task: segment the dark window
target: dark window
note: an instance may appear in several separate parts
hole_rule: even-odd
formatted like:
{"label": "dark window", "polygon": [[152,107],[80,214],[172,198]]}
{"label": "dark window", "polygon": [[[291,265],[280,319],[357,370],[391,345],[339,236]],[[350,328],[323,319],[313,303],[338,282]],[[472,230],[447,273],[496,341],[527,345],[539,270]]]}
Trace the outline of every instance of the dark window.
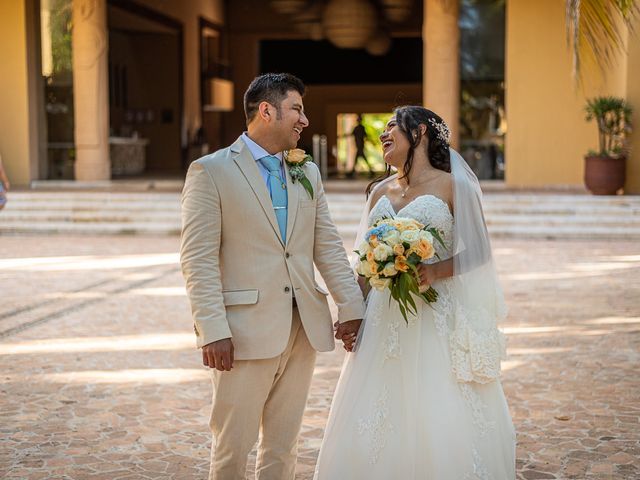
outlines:
{"label": "dark window", "polygon": [[304,79],[306,84],[375,84],[398,83],[422,83],[423,46],[421,38],[394,38],[389,52],[382,56],[372,56],[362,49],[339,49],[327,41],[297,40],[263,40],[260,44],[260,73],[275,72],[289,72]]}

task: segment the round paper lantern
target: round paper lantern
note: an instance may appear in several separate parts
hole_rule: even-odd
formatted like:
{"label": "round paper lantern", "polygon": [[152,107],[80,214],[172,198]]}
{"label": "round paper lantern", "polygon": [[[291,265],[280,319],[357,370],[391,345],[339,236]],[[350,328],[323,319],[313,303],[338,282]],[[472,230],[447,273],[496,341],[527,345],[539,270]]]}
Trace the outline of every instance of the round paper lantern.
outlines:
{"label": "round paper lantern", "polygon": [[384,10],[385,15],[390,21],[398,23],[402,22],[408,18],[411,12],[412,8],[412,0],[381,0],[381,3]]}
{"label": "round paper lantern", "polygon": [[334,45],[340,48],[363,48],[375,30],[377,26],[376,10],[367,0],[331,0],[325,9],[323,17],[323,24],[326,36]]}
{"label": "round paper lantern", "polygon": [[391,38],[384,32],[378,32],[371,37],[367,44],[366,51],[371,55],[378,56],[382,56],[388,53],[391,46]]}
{"label": "round paper lantern", "polygon": [[314,41],[322,40],[324,37],[323,27],[321,22],[322,14],[319,4],[316,4],[310,8],[306,9],[294,16],[294,28],[301,33],[305,34]]}
{"label": "round paper lantern", "polygon": [[306,0],[271,0],[270,4],[272,9],[282,14],[293,14],[302,10],[305,6],[307,2]]}

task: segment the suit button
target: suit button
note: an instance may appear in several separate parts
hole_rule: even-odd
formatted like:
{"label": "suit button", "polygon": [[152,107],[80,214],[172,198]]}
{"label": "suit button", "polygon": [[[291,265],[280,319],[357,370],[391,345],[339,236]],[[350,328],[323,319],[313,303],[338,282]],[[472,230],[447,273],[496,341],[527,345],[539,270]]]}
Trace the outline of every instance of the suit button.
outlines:
{"label": "suit button", "polygon": [[290,291],[290,287],[286,286],[284,289],[285,292],[289,292]]}
{"label": "suit button", "polygon": [[286,252],[288,253],[285,253],[285,257],[288,258],[290,257],[290,253]]}

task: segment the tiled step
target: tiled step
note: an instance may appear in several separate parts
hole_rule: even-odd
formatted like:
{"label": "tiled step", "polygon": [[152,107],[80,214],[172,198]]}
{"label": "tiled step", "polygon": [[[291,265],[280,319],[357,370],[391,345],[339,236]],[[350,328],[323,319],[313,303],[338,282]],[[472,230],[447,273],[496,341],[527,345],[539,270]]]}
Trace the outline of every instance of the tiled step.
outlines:
{"label": "tiled step", "polygon": [[[79,192],[69,191],[55,192],[29,191],[25,192],[11,192],[6,208],[0,212],[0,234],[49,234],[54,233],[77,234],[123,234],[174,235],[180,232],[180,192],[151,193],[141,192]],[[488,227],[493,236],[532,238],[604,238],[640,239],[640,196],[599,197],[576,194],[488,193],[484,197],[484,208]],[[327,194],[331,216],[344,236],[355,234],[365,200],[362,193],[335,192]]]}
{"label": "tiled step", "polygon": [[5,234],[56,234],[101,235],[179,235],[181,228],[180,221],[168,223],[144,223],[140,222],[136,223],[117,222],[111,223],[87,223],[53,222],[28,222],[0,223],[0,235]]}

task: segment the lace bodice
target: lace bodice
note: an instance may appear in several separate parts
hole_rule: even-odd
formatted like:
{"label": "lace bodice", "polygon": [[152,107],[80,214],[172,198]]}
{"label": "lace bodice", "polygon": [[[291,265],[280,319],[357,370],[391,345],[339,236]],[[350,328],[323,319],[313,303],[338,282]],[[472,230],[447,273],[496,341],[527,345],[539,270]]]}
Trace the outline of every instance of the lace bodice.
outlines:
{"label": "lace bodice", "polygon": [[398,211],[396,212],[387,196],[383,195],[373,207],[370,212],[368,222],[370,227],[374,223],[382,218],[392,216],[412,218],[430,227],[433,227],[440,231],[445,244],[447,247],[446,251],[437,241],[434,245],[437,252],[441,260],[451,257],[453,238],[453,224],[454,220],[447,204],[441,199],[433,195],[427,194],[417,197]]}

